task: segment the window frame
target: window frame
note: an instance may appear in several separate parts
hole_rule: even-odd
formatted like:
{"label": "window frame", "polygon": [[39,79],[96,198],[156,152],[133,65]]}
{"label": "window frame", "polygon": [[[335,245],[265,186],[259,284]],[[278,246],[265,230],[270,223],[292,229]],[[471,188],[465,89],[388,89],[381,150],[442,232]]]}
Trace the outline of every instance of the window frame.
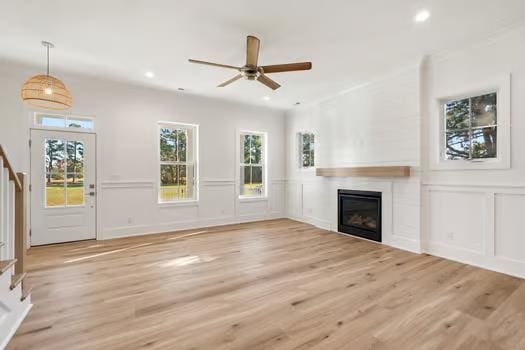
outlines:
{"label": "window frame", "polygon": [[[297,142],[298,140],[297,149],[298,153],[297,155],[298,167],[300,170],[307,171],[311,171],[315,170],[316,164],[317,154],[316,150],[317,136],[314,132],[306,130],[302,130],[302,131],[297,132]],[[313,165],[306,167],[303,164],[302,158],[303,154],[303,135],[306,134],[310,134],[314,139],[313,145],[314,163]]]}
{"label": "window frame", "polygon": [[[64,131],[78,132],[87,133],[96,133],[96,119],[94,116],[82,115],[71,114],[61,113],[50,113],[39,111],[33,112],[32,124],[32,128],[37,129]],[[73,119],[82,119],[92,121],[94,127],[90,128],[80,128],[64,126],[63,127],[55,126],[45,126],[38,122],[39,116],[45,116],[56,117],[64,120],[66,126],[68,120]]]}
{"label": "window frame", "polygon": [[[157,204],[160,206],[167,206],[188,205],[197,204],[199,201],[199,164],[198,160],[199,152],[199,125],[189,123],[166,121],[159,121],[156,128],[157,134],[156,141],[157,139],[157,148],[156,146],[157,154]],[[193,189],[194,193],[193,198],[178,199],[167,201],[161,201],[161,165],[193,165],[194,173]],[[160,147],[161,137],[160,133],[162,128],[169,128],[174,129],[179,127],[188,129],[192,127],[194,135],[192,144],[193,150],[193,162],[161,161],[161,151]]]}
{"label": "window frame", "polygon": [[[510,162],[510,94],[510,74],[491,80],[485,80],[485,82],[461,89],[454,93],[444,95],[435,99],[435,103],[437,112],[435,118],[433,118],[435,126],[434,128],[435,132],[431,147],[437,148],[433,153],[430,170],[472,170],[495,169],[509,169],[511,165]],[[496,93],[497,119],[497,139],[496,144],[497,150],[497,154],[496,158],[453,159],[446,159],[446,125],[445,104],[449,102],[459,100],[476,97],[492,93]]]}
{"label": "window frame", "polygon": [[[268,136],[267,132],[247,130],[239,130],[237,134],[236,142],[237,146],[236,165],[237,180],[236,189],[238,196],[239,201],[267,200],[268,196],[268,184],[267,180],[268,162],[267,146],[268,144]],[[246,166],[246,164],[241,162],[242,149],[241,148],[241,137],[245,135],[256,135],[262,137],[262,152],[261,156],[262,164],[261,162],[262,172],[262,185],[263,189],[261,195],[242,195],[240,190],[241,180],[241,166]],[[247,165],[254,166],[249,164]]]}

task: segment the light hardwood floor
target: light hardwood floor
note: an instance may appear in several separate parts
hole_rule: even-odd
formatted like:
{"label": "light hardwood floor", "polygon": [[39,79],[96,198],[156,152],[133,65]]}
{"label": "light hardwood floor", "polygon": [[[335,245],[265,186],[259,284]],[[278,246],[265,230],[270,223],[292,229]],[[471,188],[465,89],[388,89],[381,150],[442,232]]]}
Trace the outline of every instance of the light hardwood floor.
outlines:
{"label": "light hardwood floor", "polygon": [[418,255],[322,230],[303,223],[283,219],[270,221],[98,242],[93,241],[34,248],[29,251],[29,282],[34,285],[33,301],[35,305],[7,349],[214,349],[273,349],[525,349],[525,283],[520,279],[427,255]]}

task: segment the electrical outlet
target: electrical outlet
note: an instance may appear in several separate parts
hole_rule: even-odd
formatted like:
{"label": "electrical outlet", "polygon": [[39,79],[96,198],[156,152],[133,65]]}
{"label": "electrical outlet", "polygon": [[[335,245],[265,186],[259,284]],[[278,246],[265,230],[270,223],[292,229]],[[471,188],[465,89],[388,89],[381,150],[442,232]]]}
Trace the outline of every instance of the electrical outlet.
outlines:
{"label": "electrical outlet", "polygon": [[128,217],[127,222],[129,223],[127,224],[132,224],[133,222],[133,218],[132,217]]}
{"label": "electrical outlet", "polygon": [[454,240],[454,232],[448,232],[447,235],[447,239],[450,240]]}

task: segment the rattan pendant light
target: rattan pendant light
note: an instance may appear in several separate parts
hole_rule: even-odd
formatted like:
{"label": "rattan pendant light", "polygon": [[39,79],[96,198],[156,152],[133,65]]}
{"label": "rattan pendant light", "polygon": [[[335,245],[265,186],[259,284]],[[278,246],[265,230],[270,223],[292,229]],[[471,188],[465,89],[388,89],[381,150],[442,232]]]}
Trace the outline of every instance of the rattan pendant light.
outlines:
{"label": "rattan pendant light", "polygon": [[49,53],[51,48],[55,48],[51,42],[42,41],[42,45],[46,48],[47,58],[47,71],[45,75],[37,75],[32,77],[24,83],[21,91],[21,95],[24,102],[28,103],[34,106],[46,109],[60,110],[69,109],[72,105],[72,98],[70,93],[62,81],[54,77],[49,74]]}

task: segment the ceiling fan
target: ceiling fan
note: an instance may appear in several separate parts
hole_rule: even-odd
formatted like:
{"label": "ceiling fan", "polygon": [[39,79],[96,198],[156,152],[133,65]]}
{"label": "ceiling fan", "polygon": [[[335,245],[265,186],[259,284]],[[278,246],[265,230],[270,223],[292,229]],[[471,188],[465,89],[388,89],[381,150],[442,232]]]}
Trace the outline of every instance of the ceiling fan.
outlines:
{"label": "ceiling fan", "polygon": [[247,36],[247,51],[246,63],[243,67],[239,67],[209,62],[199,60],[189,59],[189,62],[237,70],[239,74],[217,86],[220,87],[224,87],[242,78],[249,80],[256,80],[274,90],[278,89],[282,85],[280,85],[265,74],[295,71],[309,70],[313,67],[311,62],[306,62],[282,64],[263,66],[258,66],[258,60],[260,45],[260,40],[254,36]]}

